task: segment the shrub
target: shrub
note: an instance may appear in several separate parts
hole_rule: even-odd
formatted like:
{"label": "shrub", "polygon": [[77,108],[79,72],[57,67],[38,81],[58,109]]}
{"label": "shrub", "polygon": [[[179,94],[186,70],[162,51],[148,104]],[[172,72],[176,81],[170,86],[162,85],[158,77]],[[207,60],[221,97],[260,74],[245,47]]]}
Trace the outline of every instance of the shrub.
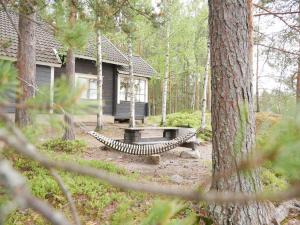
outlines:
{"label": "shrub", "polygon": [[67,140],[63,140],[59,138],[57,139],[53,139],[49,140],[41,145],[41,148],[45,150],[49,150],[59,152],[74,153],[81,152],[86,148],[86,144],[84,141],[78,140],[71,140],[73,141]]}
{"label": "shrub", "polygon": [[261,178],[263,186],[265,191],[269,192],[280,191],[284,190],[288,187],[288,183],[286,179],[281,175],[280,174],[276,174],[272,169],[270,169],[263,167],[261,173]]}

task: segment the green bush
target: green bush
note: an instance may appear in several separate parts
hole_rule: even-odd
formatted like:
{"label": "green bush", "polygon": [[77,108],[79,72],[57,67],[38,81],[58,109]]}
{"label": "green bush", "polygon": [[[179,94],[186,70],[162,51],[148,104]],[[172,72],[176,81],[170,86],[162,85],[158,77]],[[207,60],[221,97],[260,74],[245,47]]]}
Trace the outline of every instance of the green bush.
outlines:
{"label": "green bush", "polygon": [[285,179],[283,175],[276,173],[271,169],[263,167],[261,170],[261,178],[263,186],[265,191],[269,192],[280,191],[287,189],[288,185],[288,183],[286,179]]}
{"label": "green bush", "polygon": [[84,141],[78,140],[71,140],[73,141],[67,140],[63,140],[59,138],[57,139],[53,139],[49,140],[41,145],[41,148],[44,150],[49,150],[57,152],[76,153],[81,152],[86,148],[86,144]]}

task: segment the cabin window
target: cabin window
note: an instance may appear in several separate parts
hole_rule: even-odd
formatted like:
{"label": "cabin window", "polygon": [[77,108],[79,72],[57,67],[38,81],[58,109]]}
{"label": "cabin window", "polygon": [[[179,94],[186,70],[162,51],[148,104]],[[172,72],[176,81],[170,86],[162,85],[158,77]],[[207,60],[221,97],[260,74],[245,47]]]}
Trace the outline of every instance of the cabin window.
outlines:
{"label": "cabin window", "polygon": [[[138,102],[147,102],[147,80],[142,78],[135,78],[134,82],[135,92],[135,101]],[[119,96],[118,100],[121,101],[130,101],[130,92],[129,81],[129,77],[125,77],[121,76],[119,78],[119,90],[118,92]]]}
{"label": "cabin window", "polygon": [[84,89],[81,95],[81,99],[87,99],[96,100],[97,98],[97,81],[96,77],[80,75],[77,75],[76,78],[76,84],[84,87]]}

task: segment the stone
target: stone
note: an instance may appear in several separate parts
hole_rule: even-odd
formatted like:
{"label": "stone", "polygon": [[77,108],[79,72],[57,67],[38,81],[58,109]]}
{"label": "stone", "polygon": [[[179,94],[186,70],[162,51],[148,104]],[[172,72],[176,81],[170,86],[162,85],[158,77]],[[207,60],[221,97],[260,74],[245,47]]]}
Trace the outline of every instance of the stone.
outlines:
{"label": "stone", "polygon": [[147,157],[147,163],[155,165],[161,164],[160,163],[161,158],[159,154],[154,154],[156,155],[151,155]]}
{"label": "stone", "polygon": [[290,225],[300,225],[300,221],[296,219],[292,219],[290,220],[285,224]]}
{"label": "stone", "polygon": [[183,182],[183,177],[177,174],[173,175],[170,177],[170,179],[173,183],[180,184]]}
{"label": "stone", "polygon": [[200,155],[199,151],[195,150],[191,150],[187,149],[189,150],[184,150],[180,153],[180,157],[182,158],[191,159],[199,159],[200,157]]}

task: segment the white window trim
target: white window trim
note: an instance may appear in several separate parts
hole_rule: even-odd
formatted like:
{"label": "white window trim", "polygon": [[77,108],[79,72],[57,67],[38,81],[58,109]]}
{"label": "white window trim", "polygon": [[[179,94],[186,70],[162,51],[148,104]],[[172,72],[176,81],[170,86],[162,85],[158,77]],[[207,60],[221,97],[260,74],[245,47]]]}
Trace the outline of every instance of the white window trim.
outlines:
{"label": "white window trim", "polygon": [[[120,104],[120,80],[123,78],[128,78],[128,75],[124,75],[118,74],[117,85],[117,104]],[[140,103],[148,103],[148,79],[144,77],[142,77],[134,76],[135,79],[140,79],[145,81],[145,101]]]}
{"label": "white window trim", "polygon": [[55,67],[51,67],[50,80],[50,105],[51,109],[50,110],[50,114],[53,114],[54,98],[54,71],[55,73],[54,68]]}
{"label": "white window trim", "polygon": [[[75,85],[77,85],[77,82],[79,77],[84,78],[97,80],[97,75],[90,74],[76,73],[75,74]],[[86,99],[82,98],[82,100],[92,100],[94,101],[98,99],[88,99],[88,98]]]}

